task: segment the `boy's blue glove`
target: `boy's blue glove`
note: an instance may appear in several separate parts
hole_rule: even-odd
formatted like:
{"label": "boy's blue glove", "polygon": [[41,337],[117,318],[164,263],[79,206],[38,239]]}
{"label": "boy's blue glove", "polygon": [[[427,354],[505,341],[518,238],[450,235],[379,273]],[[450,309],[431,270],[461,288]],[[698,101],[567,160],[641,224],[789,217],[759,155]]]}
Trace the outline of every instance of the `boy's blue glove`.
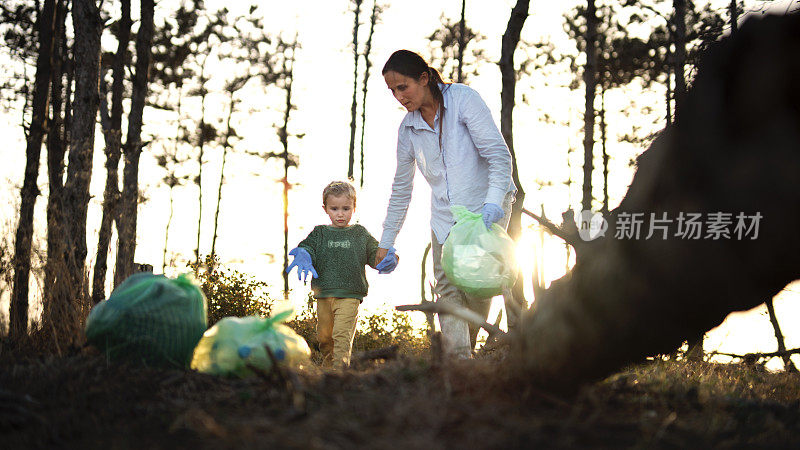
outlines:
{"label": "boy's blue glove", "polygon": [[396,255],[396,251],[394,247],[391,247],[388,251],[387,255],[374,267],[378,270],[379,274],[386,274],[390,273],[395,269],[398,264],[398,259]]}
{"label": "boy's blue glove", "polygon": [[313,266],[311,256],[304,248],[297,247],[293,249],[288,254],[294,256],[292,263],[287,267],[286,272],[289,273],[297,265],[298,280],[306,282],[308,274],[312,274],[312,278],[318,278],[318,274]]}
{"label": "boy's blue glove", "polygon": [[482,214],[484,223],[487,229],[491,229],[491,225],[496,222],[500,220],[504,216],[504,212],[501,207],[493,203],[484,203],[481,213]]}

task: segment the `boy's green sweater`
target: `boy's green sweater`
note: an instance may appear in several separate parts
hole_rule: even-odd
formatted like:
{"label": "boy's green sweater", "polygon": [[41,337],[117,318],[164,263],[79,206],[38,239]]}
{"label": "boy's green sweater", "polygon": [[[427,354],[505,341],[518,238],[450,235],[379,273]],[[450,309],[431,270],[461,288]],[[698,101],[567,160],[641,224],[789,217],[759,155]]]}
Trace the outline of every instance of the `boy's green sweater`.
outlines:
{"label": "boy's green sweater", "polygon": [[316,298],[326,298],[330,297],[345,298],[356,298],[361,300],[367,295],[368,285],[365,274],[365,264],[375,268],[375,258],[378,248],[378,242],[362,225],[356,224],[343,228],[338,228],[328,225],[318,225],[312,231],[298,246],[304,248],[310,253],[313,265],[319,276],[311,281],[311,286]]}

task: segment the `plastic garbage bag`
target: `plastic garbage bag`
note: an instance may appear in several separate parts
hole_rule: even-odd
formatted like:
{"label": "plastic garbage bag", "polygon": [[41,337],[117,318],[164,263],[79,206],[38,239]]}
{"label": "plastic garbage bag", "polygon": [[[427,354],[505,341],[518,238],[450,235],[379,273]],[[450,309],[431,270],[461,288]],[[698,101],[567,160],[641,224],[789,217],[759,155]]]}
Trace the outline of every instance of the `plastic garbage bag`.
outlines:
{"label": "plastic garbage bag", "polygon": [[258,316],[236,317],[225,317],[207,330],[195,349],[191,367],[201,372],[218,375],[234,375],[242,377],[253,375],[253,371],[249,369],[248,364],[268,372],[272,369],[272,360],[264,347],[269,347],[276,361],[281,365],[295,367],[310,360],[310,349],[305,340],[291,329],[281,323],[291,315],[291,311],[285,311],[271,318],[263,318]]}
{"label": "plastic garbage bag", "polygon": [[515,282],[518,270],[515,253],[515,243],[500,225],[493,224],[490,230],[486,229],[481,214],[471,212],[461,205],[451,206],[451,211],[457,223],[452,227],[450,233],[443,246],[442,257],[442,267],[449,281],[467,293],[480,298],[486,298],[501,294],[504,288],[510,288]]}
{"label": "plastic garbage bag", "polygon": [[149,273],[138,273],[129,277],[114,290],[108,299],[97,304],[90,312],[85,329],[88,342],[107,354],[110,359],[127,359],[144,362],[149,365],[165,367],[188,367],[194,349],[207,327],[206,300],[202,291],[189,276],[182,275],[175,279]]}

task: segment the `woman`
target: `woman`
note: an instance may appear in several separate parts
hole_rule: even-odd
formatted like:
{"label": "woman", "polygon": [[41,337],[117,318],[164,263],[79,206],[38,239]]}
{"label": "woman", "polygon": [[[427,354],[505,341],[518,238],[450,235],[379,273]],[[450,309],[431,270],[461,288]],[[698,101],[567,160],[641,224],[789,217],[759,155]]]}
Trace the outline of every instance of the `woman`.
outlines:
{"label": "woman", "polygon": [[[510,153],[485,103],[476,91],[462,84],[445,84],[436,70],[432,68],[416,53],[401,49],[390,56],[382,70],[387,87],[408,112],[398,128],[397,167],[377,256],[379,260],[386,256],[403,224],[412,193],[415,163],[432,189],[431,207],[432,249],[436,284],[435,291],[440,301],[467,307],[487,319],[491,299],[480,299],[467,295],[448,281],[441,267],[442,246],[454,222],[450,209],[450,205],[462,205],[474,212],[482,213],[487,229],[493,222],[507,228],[512,203],[516,189],[512,181],[512,167]],[[457,357],[470,357],[478,329],[453,316],[439,316],[445,353]],[[509,291],[506,296],[507,311],[510,298]]]}

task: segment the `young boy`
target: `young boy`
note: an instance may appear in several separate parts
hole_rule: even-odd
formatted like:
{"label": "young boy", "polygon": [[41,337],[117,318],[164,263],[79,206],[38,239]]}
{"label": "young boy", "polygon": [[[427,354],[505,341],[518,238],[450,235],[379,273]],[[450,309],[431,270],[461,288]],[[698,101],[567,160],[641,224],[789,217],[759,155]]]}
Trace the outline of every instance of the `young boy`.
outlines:
{"label": "young boy", "polygon": [[358,309],[368,289],[364,266],[368,265],[383,273],[391,273],[399,262],[393,248],[379,263],[376,259],[379,243],[362,225],[349,225],[356,206],[356,191],[348,182],[333,181],[323,191],[323,208],[330,218],[332,225],[318,225],[290,254],[295,257],[287,272],[298,266],[298,279],[306,279],[309,272],[312,277],[311,286],[317,302],[317,336],[325,365],[349,365]]}

